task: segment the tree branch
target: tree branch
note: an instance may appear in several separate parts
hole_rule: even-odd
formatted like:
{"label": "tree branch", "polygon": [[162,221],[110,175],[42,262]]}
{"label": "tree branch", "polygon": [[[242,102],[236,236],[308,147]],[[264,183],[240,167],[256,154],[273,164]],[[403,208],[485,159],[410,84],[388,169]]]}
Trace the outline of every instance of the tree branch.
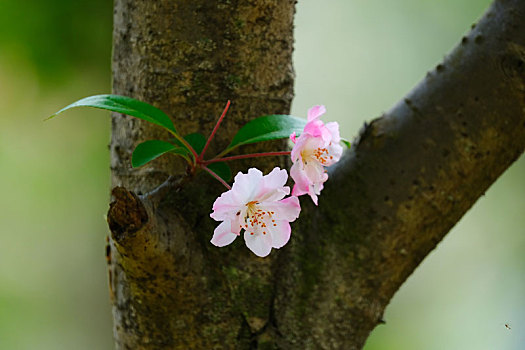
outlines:
{"label": "tree branch", "polygon": [[393,295],[424,258],[496,179],[518,158],[525,148],[525,2],[517,0],[495,1],[482,19],[443,62],[430,72],[422,82],[389,112],[365,126],[352,149],[332,172],[316,212],[303,200],[303,212],[291,246],[279,258],[287,263],[280,268],[275,305],[276,324],[282,336],[283,347],[318,349],[361,349],[371,330],[381,321],[384,309]]}

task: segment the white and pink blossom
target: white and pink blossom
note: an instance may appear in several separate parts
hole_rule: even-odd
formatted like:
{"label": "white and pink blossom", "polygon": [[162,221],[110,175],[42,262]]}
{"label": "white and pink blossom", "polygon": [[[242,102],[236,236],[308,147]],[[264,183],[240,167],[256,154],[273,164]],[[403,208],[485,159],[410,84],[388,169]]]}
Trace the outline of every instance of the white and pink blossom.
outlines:
{"label": "white and pink blossom", "polygon": [[289,186],[284,186],[288,178],[286,170],[275,168],[268,174],[263,176],[262,172],[252,167],[246,175],[240,172],[236,175],[231,190],[223,193],[213,204],[213,212],[209,215],[217,221],[223,221],[215,229],[211,244],[221,247],[231,244],[244,229],[244,237],[247,247],[260,257],[268,256],[272,248],[282,248],[289,240],[291,232],[290,222],[294,221],[299,216],[300,206],[298,198],[294,196],[283,198],[291,192]]}
{"label": "white and pink blossom", "polygon": [[343,149],[340,143],[339,126],[337,122],[332,122],[325,124],[318,118],[327,111],[324,106],[314,106],[308,110],[308,121],[299,137],[297,137],[293,132],[290,138],[294,144],[291,154],[293,164],[290,170],[290,176],[296,181],[291,195],[298,196],[309,194],[316,206],[318,203],[318,196],[323,188],[324,184],[328,178],[325,167],[332,165],[340,159]]}

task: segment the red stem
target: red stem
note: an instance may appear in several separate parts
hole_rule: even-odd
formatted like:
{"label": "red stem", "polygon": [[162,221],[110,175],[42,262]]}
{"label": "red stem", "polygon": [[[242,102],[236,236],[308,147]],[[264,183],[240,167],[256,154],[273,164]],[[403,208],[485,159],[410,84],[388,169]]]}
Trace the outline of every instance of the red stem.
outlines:
{"label": "red stem", "polygon": [[192,154],[195,160],[196,163],[198,159],[198,156],[195,150],[194,149],[184,138],[177,134],[173,133],[172,133],[183,145],[187,147],[187,148]]}
{"label": "red stem", "polygon": [[210,169],[205,166],[202,166],[202,168],[224,185],[228,190],[231,190],[231,186],[228,185],[223,179]]}
{"label": "red stem", "polygon": [[230,105],[230,100],[228,100],[226,105],[220,117],[215,126],[206,143],[202,151],[197,160],[198,162],[202,162],[203,158],[204,155],[211,141],[216,133],[217,130],[220,124],[225,116]]}
{"label": "red stem", "polygon": [[203,161],[202,164],[208,164],[218,162],[228,161],[240,159],[252,158],[268,156],[274,156],[289,155],[292,153],[289,151],[278,151],[276,152],[267,152],[248,154],[233,156],[220,158],[210,159],[212,160]]}

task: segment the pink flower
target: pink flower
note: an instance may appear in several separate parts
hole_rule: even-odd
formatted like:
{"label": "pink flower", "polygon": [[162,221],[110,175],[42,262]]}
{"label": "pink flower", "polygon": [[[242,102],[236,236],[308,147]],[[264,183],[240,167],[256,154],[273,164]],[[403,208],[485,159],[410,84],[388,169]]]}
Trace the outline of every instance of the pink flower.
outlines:
{"label": "pink flower", "polygon": [[295,144],[291,152],[291,156],[293,164],[290,170],[290,174],[295,182],[292,195],[297,196],[308,194],[316,205],[318,204],[318,196],[323,188],[323,184],[328,178],[325,168],[333,164],[339,160],[344,150],[340,144],[339,126],[337,122],[332,122],[325,124],[318,118],[327,111],[324,106],[315,106],[308,110],[308,121],[302,133],[298,138],[293,132],[290,138]]}
{"label": "pink flower", "polygon": [[267,175],[263,176],[262,172],[252,167],[246,174],[239,172],[235,177],[232,189],[224,193],[213,203],[213,212],[209,215],[217,221],[223,221],[215,228],[211,243],[219,247],[225,246],[233,242],[244,228],[244,237],[247,247],[260,257],[268,256],[272,248],[280,248],[288,242],[291,232],[290,223],[298,217],[300,212],[300,206],[298,198],[294,196],[282,199],[291,192],[289,186],[284,186],[288,178],[286,170],[275,168]]}

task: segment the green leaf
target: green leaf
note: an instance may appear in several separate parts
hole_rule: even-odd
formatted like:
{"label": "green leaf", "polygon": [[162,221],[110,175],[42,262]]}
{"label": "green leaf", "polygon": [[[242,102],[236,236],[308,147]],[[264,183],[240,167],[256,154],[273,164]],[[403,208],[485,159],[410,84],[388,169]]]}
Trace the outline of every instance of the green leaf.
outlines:
{"label": "green leaf", "polygon": [[224,181],[229,182],[232,176],[231,170],[229,166],[224,162],[214,162],[216,163],[211,163],[207,165],[207,168],[211,170],[224,180]]}
{"label": "green leaf", "polygon": [[193,148],[196,151],[197,155],[201,153],[206,143],[206,139],[205,136],[199,133],[193,133],[191,134],[185,135],[184,138]]}
{"label": "green leaf", "polygon": [[132,155],[132,166],[137,167],[141,166],[155,159],[164,154],[169,152],[181,155],[185,158],[187,158],[188,151],[185,148],[174,145],[168,142],[163,141],[159,140],[150,140],[139,144],[135,149]]}
{"label": "green leaf", "polygon": [[296,132],[298,136],[302,131],[308,120],[288,115],[268,115],[266,116],[260,117],[249,122],[240,129],[234,137],[227,149],[228,151],[238,146],[258,142],[286,138],[288,138],[292,132]]}
{"label": "green leaf", "polygon": [[348,139],[341,138],[340,140],[342,144],[343,143],[347,148],[351,148],[351,144],[350,141],[346,140]]}
{"label": "green leaf", "polygon": [[[188,134],[183,137],[186,142],[191,145],[194,150],[195,150],[197,154],[200,154],[205,146],[206,140],[205,136],[199,133],[190,133],[192,134]],[[176,139],[172,139],[176,144],[182,147],[186,148],[186,146],[179,140],[175,138]]]}
{"label": "green leaf", "polygon": [[149,104],[129,97],[108,94],[106,95],[97,95],[88,97],[77,101],[60,110],[48,118],[49,119],[65,111],[75,107],[90,107],[108,110],[125,114],[153,123],[162,127],[173,133],[177,132],[171,120],[163,111]]}

